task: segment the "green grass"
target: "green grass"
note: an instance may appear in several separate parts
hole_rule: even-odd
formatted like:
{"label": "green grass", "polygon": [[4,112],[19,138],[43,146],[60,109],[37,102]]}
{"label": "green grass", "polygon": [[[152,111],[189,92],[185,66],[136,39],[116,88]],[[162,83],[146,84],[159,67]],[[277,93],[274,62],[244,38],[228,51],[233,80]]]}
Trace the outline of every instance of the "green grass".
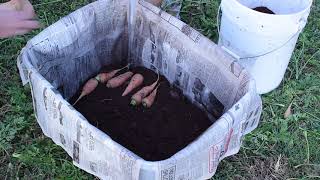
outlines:
{"label": "green grass", "polygon": [[[320,173],[320,72],[320,0],[315,0],[307,27],[301,35],[284,80],[279,88],[271,93],[263,96],[263,113],[259,127],[252,133],[246,136],[240,153],[222,161],[214,178],[215,179],[320,179]],[[24,36],[0,40],[0,165],[0,179],[12,179],[16,178],[35,179],[55,178],[60,179],[94,179],[94,177],[72,165],[72,160],[60,147],[56,145],[48,138],[43,135],[34,117],[30,93],[30,89],[22,86],[16,68],[16,59],[21,48],[25,45],[27,41],[42,30],[41,29]],[[216,16],[219,0],[183,0],[182,19],[211,39],[217,41],[216,27]],[[68,0],[37,0],[32,2],[35,6],[38,16],[44,26],[48,26],[78,8],[88,3],[88,0],[80,0],[74,1]],[[291,102],[293,115],[288,118],[284,118],[284,113]]]}

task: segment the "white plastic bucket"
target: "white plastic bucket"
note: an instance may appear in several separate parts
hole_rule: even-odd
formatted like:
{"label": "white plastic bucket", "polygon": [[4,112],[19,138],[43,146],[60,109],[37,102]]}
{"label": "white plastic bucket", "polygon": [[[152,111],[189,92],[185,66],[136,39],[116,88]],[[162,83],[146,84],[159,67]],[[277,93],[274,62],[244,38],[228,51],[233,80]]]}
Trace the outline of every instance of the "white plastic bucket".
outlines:
{"label": "white plastic bucket", "polygon": [[[312,4],[312,0],[226,0],[222,0],[221,5],[221,9],[222,13],[219,40],[219,45],[228,52],[239,60],[239,61],[252,75],[256,81],[258,93],[263,94],[269,92],[279,86],[284,76],[285,72],[299,36],[306,24]],[[271,9],[275,14],[268,14],[259,12],[251,9],[261,6]]]}

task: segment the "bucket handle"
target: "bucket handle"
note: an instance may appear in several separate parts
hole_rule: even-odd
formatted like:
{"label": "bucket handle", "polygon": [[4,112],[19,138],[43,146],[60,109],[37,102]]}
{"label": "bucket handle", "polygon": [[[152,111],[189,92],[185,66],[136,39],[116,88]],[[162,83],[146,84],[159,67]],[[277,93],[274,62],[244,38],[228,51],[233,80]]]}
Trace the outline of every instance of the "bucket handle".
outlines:
{"label": "bucket handle", "polygon": [[[307,21],[307,17],[306,19],[305,17],[300,19],[299,27],[296,33],[295,33],[284,43],[276,48],[273,49],[265,53],[258,55],[243,57],[241,57],[229,49],[227,47],[223,46],[221,48],[236,59],[238,60],[243,59],[252,59],[261,57],[272,53],[280,49],[286,45],[297,35],[301,33]],[[216,17],[217,24],[217,28],[219,38],[220,36],[220,29],[221,11],[221,3],[218,8],[217,19]]]}

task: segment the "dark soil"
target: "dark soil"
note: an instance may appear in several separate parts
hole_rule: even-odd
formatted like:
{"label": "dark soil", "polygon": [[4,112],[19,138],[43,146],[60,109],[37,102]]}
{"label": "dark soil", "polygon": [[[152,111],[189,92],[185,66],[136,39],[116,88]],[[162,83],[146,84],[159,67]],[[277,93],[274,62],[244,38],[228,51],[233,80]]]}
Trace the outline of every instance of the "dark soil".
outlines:
{"label": "dark soil", "polygon": [[253,10],[264,13],[269,14],[275,14],[273,11],[266,7],[262,6],[254,8],[253,9]]}
{"label": "dark soil", "polygon": [[[141,106],[133,107],[129,105],[131,96],[141,88],[139,88],[132,93],[125,97],[121,96],[126,86],[124,85],[119,88],[113,89],[108,89],[104,84],[99,84],[95,91],[86,97],[85,97],[74,107],[85,116],[91,124],[97,127],[108,135],[117,142],[146,160],[153,161],[161,160],[169,158],[177,152],[185,147],[205,131],[212,123],[204,112],[194,105],[175,89],[171,87],[168,81],[162,75],[156,100],[152,107],[148,109]],[[157,74],[152,71],[141,67],[132,69],[132,71],[141,73],[145,78],[144,85],[151,85],[157,78]],[[73,100],[77,99],[74,96]]]}

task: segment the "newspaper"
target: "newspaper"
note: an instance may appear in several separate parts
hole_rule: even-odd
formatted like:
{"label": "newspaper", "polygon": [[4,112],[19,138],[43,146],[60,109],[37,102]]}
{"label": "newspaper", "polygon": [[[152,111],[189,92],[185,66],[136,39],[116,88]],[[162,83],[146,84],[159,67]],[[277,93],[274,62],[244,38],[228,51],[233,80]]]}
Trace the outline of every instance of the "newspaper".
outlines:
{"label": "newspaper", "polygon": [[[43,133],[64,149],[73,159],[74,164],[80,168],[102,179],[167,180],[208,179],[214,175],[221,159],[239,152],[243,136],[257,127],[260,118],[262,106],[260,97],[256,92],[254,81],[242,67],[230,56],[208,39],[175,17],[150,4],[140,0],[137,4],[135,22],[132,32],[128,32],[127,14],[128,0],[101,0],[92,3],[63,18],[29,41],[18,58],[17,63],[23,84],[30,83],[35,115]],[[107,135],[92,125],[67,102],[88,78],[96,74],[101,67],[113,63],[119,63],[127,60],[128,50],[133,58],[131,64],[136,65],[142,65],[164,75],[172,84],[178,88],[195,104],[206,111],[212,118],[222,110],[223,115],[195,141],[168,159],[154,162],[146,161],[113,140]],[[128,35],[133,35],[133,49],[128,49]],[[219,110],[220,104],[224,105],[224,109]]]}

